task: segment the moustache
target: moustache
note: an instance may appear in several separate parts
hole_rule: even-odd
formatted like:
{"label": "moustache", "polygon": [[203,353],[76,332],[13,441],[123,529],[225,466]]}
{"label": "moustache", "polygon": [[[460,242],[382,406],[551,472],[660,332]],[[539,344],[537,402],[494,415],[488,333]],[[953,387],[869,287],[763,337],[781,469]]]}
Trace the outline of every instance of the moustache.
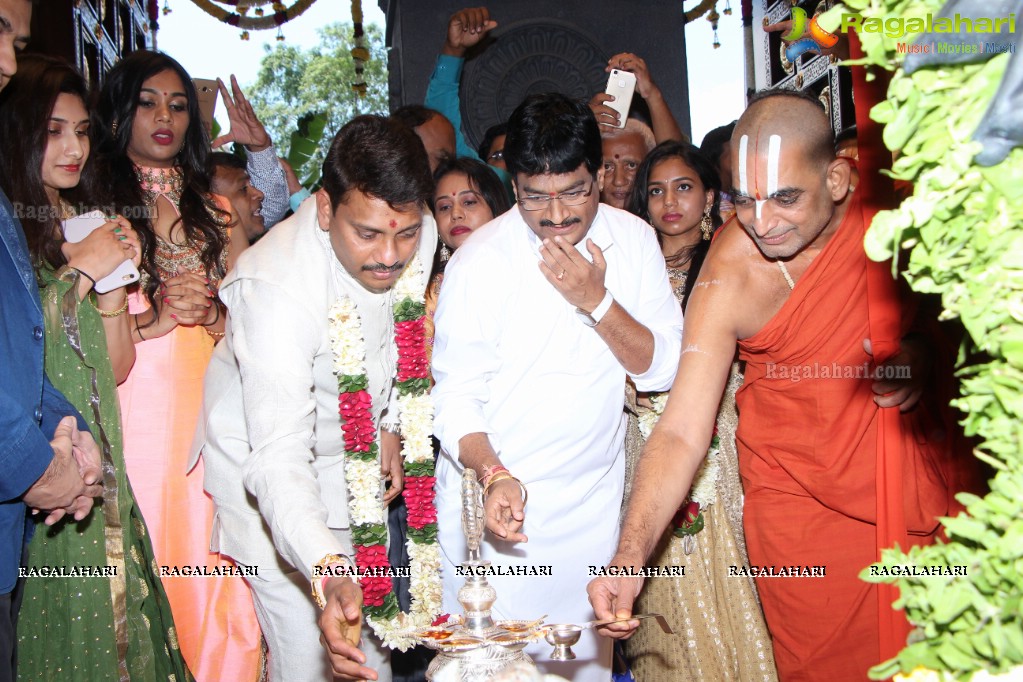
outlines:
{"label": "moustache", "polygon": [[405,263],[401,262],[389,266],[379,263],[372,265],[363,266],[361,270],[376,272],[395,272],[400,271],[405,267]]}
{"label": "moustache", "polygon": [[547,219],[542,219],[539,224],[542,227],[566,227],[581,223],[581,218],[573,216],[560,223],[555,223]]}

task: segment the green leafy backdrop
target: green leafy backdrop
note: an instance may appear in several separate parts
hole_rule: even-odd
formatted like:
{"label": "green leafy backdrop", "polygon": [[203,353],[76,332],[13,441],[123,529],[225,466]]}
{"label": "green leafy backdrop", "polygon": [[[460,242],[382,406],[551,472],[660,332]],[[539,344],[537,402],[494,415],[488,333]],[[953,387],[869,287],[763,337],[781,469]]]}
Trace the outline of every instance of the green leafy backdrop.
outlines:
{"label": "green leafy backdrop", "polygon": [[[879,213],[865,241],[868,254],[879,261],[908,248],[907,277],[915,290],[941,295],[945,318],[959,318],[969,334],[960,355],[961,398],[954,404],[961,410],[966,433],[979,439],[976,455],[997,471],[987,497],[960,495],[969,513],[942,521],[953,542],[903,552],[887,550],[882,565],[967,566],[968,576],[902,578],[897,581],[901,595],[898,602],[916,628],[909,644],[896,658],[873,669],[875,679],[925,668],[959,679],[1009,671],[1023,662],[1023,330],[1023,150],[1015,149],[1003,163],[987,169],[972,162],[981,146],[970,139],[1004,75],[1009,55],[998,56],[984,63],[922,69],[908,77],[898,66],[897,40],[875,33],[860,34],[867,62],[895,70],[887,99],[872,111],[872,118],[885,124],[884,143],[896,153],[893,175],[914,184],[914,194],[896,210]],[[845,4],[869,18],[919,17],[940,12],[942,0],[845,0]]]}

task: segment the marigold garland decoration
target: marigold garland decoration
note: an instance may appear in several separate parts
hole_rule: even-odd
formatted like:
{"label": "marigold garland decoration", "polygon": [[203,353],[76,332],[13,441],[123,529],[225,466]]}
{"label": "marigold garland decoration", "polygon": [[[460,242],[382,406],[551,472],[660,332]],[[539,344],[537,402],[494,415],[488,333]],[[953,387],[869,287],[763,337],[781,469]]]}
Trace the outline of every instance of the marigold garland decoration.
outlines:
{"label": "marigold garland decoration", "polygon": [[377,426],[372,419],[372,400],[367,390],[366,355],[360,315],[352,299],[342,296],[331,309],[329,322],[334,371],[338,378],[340,413],[344,438],[346,477],[355,561],[360,574],[366,620],[387,647],[405,650],[416,644],[410,633],[432,623],[441,610],[440,554],[437,539],[434,464],[431,438],[434,411],[428,393],[429,383],[425,344],[425,274],[417,256],[410,262],[392,291],[399,401],[399,426],[402,433],[405,483],[403,495],[408,511],[408,551],[410,562],[412,604],[409,613],[400,612],[388,573],[386,514],[381,497],[381,476]]}
{"label": "marigold garland decoration", "polygon": [[354,46],[351,53],[353,59],[356,78],[351,87],[359,97],[366,97],[368,89],[368,85],[364,77],[364,70],[365,64],[369,59],[369,52],[365,40],[363,21],[362,5],[361,0],[352,0],[351,9],[353,24],[353,40]]}
{"label": "marigold garland decoration", "polygon": [[[239,0],[192,0],[192,2],[209,15],[226,24],[245,30],[264,30],[277,28],[303,14],[317,0],[295,0],[290,7],[277,0],[251,0],[240,6]],[[258,5],[269,5],[273,11],[269,15]],[[237,7],[237,12],[226,9],[222,5]],[[247,16],[250,6],[254,9],[255,16]]]}

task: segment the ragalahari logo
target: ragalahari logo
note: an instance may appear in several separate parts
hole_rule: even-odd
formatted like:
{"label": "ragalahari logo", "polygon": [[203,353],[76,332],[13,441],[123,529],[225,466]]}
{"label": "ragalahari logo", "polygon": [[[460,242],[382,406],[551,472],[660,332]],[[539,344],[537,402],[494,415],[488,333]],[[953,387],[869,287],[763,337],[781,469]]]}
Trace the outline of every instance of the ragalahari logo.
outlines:
{"label": "ragalahari logo", "polygon": [[793,7],[791,11],[792,27],[789,33],[781,38],[789,44],[786,50],[786,58],[793,63],[798,57],[807,52],[814,51],[821,53],[825,50],[835,46],[839,40],[839,36],[824,29],[818,23],[818,14],[809,19],[806,11],[798,7]]}

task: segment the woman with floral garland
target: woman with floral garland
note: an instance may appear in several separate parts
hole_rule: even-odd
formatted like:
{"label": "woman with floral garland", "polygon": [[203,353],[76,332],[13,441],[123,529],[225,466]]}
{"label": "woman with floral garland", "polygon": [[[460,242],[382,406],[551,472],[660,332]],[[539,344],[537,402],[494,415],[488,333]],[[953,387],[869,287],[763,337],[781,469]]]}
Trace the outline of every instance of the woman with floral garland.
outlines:
{"label": "woman with floral garland", "polygon": [[19,58],[19,70],[0,96],[0,135],[6,142],[0,152],[0,184],[15,204],[36,209],[22,214],[22,223],[40,283],[45,322],[45,367],[55,386],[81,411],[101,450],[104,466],[104,501],[86,521],[44,528],[38,516],[25,567],[108,566],[114,570],[103,577],[35,577],[27,581],[18,626],[18,674],[24,679],[48,679],[55,670],[66,670],[91,680],[190,678],[180,653],[165,647],[173,626],[169,603],[153,564],[153,552],[125,470],[116,383],[124,380],[135,359],[124,287],[101,293],[94,286],[129,258],[138,266],[141,253],[139,239],[127,220],[117,215],[76,243],[65,242],[59,221],[74,216],[70,199],[79,183],[91,150],[87,84],[69,64],[49,57],[30,55]]}
{"label": "woman with floral garland", "polygon": [[[718,414],[715,439],[687,499],[648,564],[652,566],[684,566],[685,577],[648,580],[634,607],[635,612],[661,611],[687,639],[685,647],[655,628],[641,628],[624,646],[637,679],[647,682],[675,682],[693,680],[777,680],[770,638],[751,577],[729,577],[729,567],[748,566],[742,523],[742,490],[734,439],[738,421],[734,394],[742,383],[742,374],[735,362]],[[656,146],[639,166],[628,209],[651,223],[658,233],[673,291],[684,309],[709,248],[713,231],[721,225],[717,204],[720,191],[719,175],[710,161],[692,144],[670,141]],[[649,396],[641,410],[640,427],[647,438],[667,398],[667,393]]]}
{"label": "woman with floral garland", "polygon": [[[230,213],[212,196],[204,167],[210,143],[200,118],[196,91],[189,75],[177,62],[164,54],[142,50],[125,57],[108,73],[99,98],[97,116],[99,141],[98,188],[108,192],[107,201],[129,218],[140,238],[142,278],[129,300],[130,326],[136,354],[135,366],[120,392],[128,473],[148,524],[157,563],[168,568],[231,565],[210,549],[212,503],[203,491],[203,467],[190,452],[202,399],[202,380],[215,343],[223,337],[226,311],[217,297],[219,284],[246,241],[230,239]],[[170,645],[178,646],[198,680],[253,680],[260,677],[261,649],[259,631],[248,590],[240,576],[222,575],[208,578],[168,577],[164,580],[178,630]]]}

